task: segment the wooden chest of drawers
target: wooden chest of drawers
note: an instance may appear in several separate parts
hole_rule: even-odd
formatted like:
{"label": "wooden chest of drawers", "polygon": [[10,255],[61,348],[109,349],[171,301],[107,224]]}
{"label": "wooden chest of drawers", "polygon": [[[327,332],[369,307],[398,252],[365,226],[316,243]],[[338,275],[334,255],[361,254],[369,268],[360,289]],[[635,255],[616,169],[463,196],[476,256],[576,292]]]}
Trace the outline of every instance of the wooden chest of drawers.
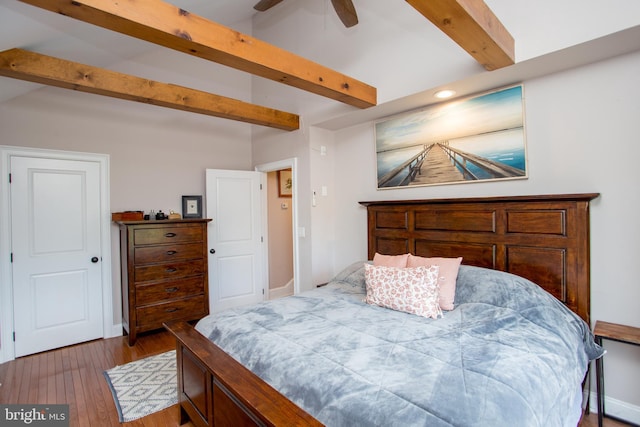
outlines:
{"label": "wooden chest of drawers", "polygon": [[161,328],[163,323],[172,320],[198,320],[209,313],[207,251],[207,224],[211,219],[138,221],[120,221],[122,288],[123,327],[129,335],[129,345],[134,345],[138,333]]}

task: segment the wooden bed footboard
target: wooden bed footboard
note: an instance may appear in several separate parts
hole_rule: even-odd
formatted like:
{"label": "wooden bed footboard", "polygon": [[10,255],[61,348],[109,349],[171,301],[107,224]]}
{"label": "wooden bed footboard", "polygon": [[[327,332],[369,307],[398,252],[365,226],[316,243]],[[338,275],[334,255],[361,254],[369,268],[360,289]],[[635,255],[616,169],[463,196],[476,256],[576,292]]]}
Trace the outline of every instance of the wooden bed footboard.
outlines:
{"label": "wooden bed footboard", "polygon": [[177,321],[164,324],[165,328],[176,337],[176,345],[178,380],[178,392],[180,408],[180,425],[190,420],[196,426],[320,426],[323,425],[238,362],[184,321]]}

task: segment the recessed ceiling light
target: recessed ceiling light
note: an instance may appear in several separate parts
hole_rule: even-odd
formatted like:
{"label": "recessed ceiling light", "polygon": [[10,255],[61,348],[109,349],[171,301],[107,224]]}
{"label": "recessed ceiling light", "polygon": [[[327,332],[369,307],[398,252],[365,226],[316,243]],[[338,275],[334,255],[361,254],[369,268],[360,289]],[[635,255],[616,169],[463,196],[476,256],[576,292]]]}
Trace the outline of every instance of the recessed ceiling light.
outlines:
{"label": "recessed ceiling light", "polygon": [[441,90],[435,93],[435,97],[442,99],[451,97],[452,96],[456,94],[457,93],[453,90],[447,90],[449,89],[445,90]]}

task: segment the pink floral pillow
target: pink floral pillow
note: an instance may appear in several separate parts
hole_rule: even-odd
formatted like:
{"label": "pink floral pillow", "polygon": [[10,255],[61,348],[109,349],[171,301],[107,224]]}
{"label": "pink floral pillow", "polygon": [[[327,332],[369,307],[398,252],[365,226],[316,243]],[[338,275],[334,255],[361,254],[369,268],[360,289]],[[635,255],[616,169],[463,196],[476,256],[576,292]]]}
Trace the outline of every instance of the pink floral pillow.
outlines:
{"label": "pink floral pillow", "polygon": [[434,265],[439,267],[439,303],[442,310],[453,310],[458,271],[463,257],[453,258],[448,258],[434,257],[428,258],[416,256],[409,254],[407,267],[430,266]]}
{"label": "pink floral pillow", "polygon": [[375,266],[379,266],[396,267],[403,268],[407,267],[407,263],[409,254],[397,255],[383,255],[376,252],[373,259],[373,263]]}
{"label": "pink floral pillow", "polygon": [[411,268],[403,268],[380,266],[365,264],[366,297],[364,302],[429,318],[437,318],[442,315],[438,300],[438,273],[440,269],[436,266]]}

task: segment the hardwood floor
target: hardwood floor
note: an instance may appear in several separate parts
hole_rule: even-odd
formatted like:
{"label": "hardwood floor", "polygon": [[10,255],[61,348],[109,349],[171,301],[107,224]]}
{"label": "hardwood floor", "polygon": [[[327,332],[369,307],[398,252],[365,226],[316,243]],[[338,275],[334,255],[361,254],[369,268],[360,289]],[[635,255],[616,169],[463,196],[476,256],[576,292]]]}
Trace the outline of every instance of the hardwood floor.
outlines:
{"label": "hardwood floor", "polygon": [[[587,417],[583,417],[579,427],[597,427],[598,423],[597,414],[592,413]],[[623,427],[632,426],[634,425],[610,419],[605,417],[603,421],[603,427]]]}
{"label": "hardwood floor", "polygon": [[[118,365],[167,351],[175,348],[175,342],[172,336],[164,332],[139,335],[135,346],[129,347],[125,337],[98,340],[20,358],[0,365],[0,403],[69,404],[70,426],[86,427],[101,426],[121,426],[126,427],[179,426],[179,410],[177,405],[138,420],[121,424],[118,420],[118,416],[111,392],[103,375],[104,371]],[[193,426],[189,423],[184,426]]]}
{"label": "hardwood floor", "polygon": [[[163,331],[156,333],[139,335],[135,346],[129,347],[125,337],[120,337],[94,341],[21,358],[0,365],[0,403],[62,404],[70,404],[70,426],[86,427],[103,426],[146,427],[174,427],[179,425],[179,410],[177,405],[138,420],[120,424],[111,393],[103,375],[104,371],[118,365],[167,351],[175,348],[174,339],[169,333]],[[597,427],[597,414],[591,414],[582,420],[579,427]],[[604,427],[621,427],[629,425],[605,418]],[[190,422],[184,426],[193,426]]]}

